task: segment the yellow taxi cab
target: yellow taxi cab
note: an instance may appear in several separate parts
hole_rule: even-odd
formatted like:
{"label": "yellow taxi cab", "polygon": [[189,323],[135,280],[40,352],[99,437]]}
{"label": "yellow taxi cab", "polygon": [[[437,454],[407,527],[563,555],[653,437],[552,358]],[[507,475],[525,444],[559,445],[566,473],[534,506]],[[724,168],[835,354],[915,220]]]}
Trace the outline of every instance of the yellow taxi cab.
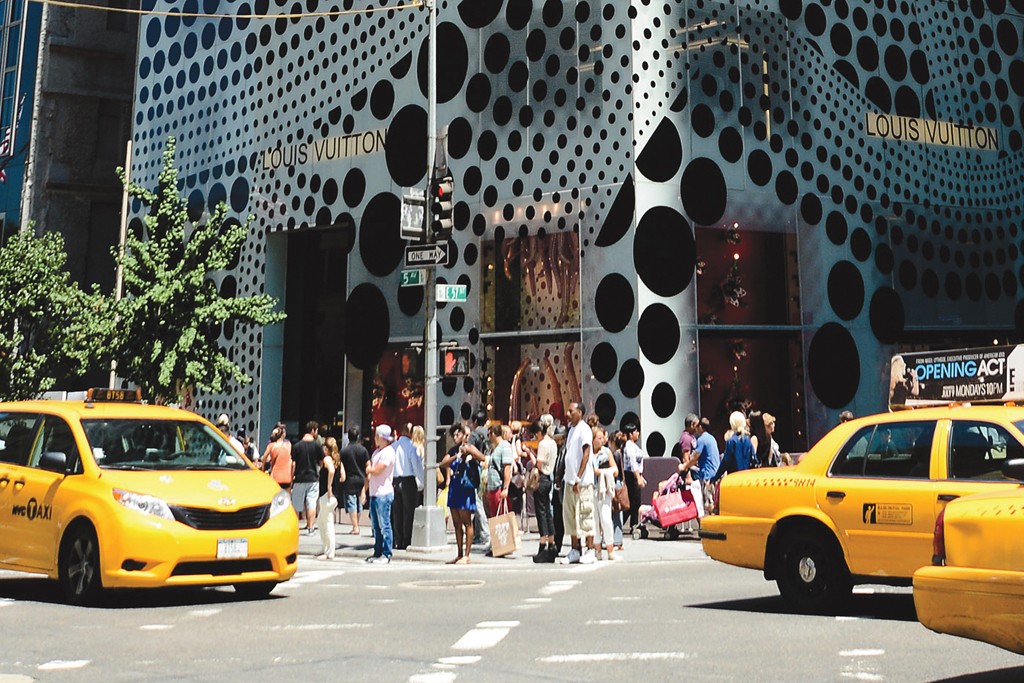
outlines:
{"label": "yellow taxi cab", "polygon": [[250,596],[266,595],[279,583],[292,578],[297,568],[298,522],[287,493],[237,451],[215,427],[194,413],[175,408],[99,400],[117,392],[96,392],[84,401],[35,401],[0,403],[0,568],[42,574],[58,580],[68,601],[78,604],[95,602],[106,588],[233,585],[237,592]]}
{"label": "yellow taxi cab", "polygon": [[1005,460],[1024,456],[1024,408],[1000,405],[960,406],[915,409],[869,416],[838,425],[813,446],[797,466],[749,470],[730,474],[720,481],[719,514],[702,518],[700,534],[705,552],[718,561],[763,571],[766,580],[775,580],[783,597],[799,612],[827,612],[836,609],[858,583],[910,585],[915,571],[931,562],[934,521],[949,501],[973,493],[1011,490],[1015,485],[1004,478],[1001,468]]}
{"label": "yellow taxi cab", "polygon": [[[1020,542],[1024,529],[1024,488],[1019,486],[1013,491],[974,495],[951,502],[939,516],[935,526],[933,566],[922,567],[915,572],[913,580],[915,604],[919,621],[931,630],[986,642],[1024,655],[1024,547]],[[1024,481],[1024,460],[1011,460],[1004,465],[1004,473],[1009,477]]]}

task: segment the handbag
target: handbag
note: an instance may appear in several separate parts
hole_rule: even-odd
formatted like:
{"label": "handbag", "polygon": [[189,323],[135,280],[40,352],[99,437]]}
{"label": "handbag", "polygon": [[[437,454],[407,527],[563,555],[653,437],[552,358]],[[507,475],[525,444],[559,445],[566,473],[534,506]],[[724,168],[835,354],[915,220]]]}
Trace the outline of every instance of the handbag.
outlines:
{"label": "handbag", "polygon": [[615,489],[613,500],[613,509],[617,507],[619,511],[630,511],[630,502],[627,488],[623,485]]}
{"label": "handbag", "polygon": [[653,506],[658,516],[658,523],[663,529],[698,517],[697,505],[690,490],[676,490],[657,497],[653,502]]}
{"label": "handbag", "polygon": [[539,488],[540,482],[540,471],[538,467],[533,467],[526,475],[525,487],[527,491],[535,491]]}
{"label": "handbag", "polygon": [[491,539],[492,557],[501,557],[512,553],[520,548],[521,540],[515,514],[509,511],[507,500],[502,500],[497,509],[497,515],[487,518]]}

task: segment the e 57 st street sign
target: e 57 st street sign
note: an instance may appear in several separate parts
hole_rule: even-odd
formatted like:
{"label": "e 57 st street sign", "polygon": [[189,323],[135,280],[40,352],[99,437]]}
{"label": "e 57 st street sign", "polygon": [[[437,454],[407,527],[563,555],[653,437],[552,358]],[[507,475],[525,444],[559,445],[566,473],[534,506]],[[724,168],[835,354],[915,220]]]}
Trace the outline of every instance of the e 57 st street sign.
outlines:
{"label": "e 57 st street sign", "polygon": [[446,241],[437,243],[422,245],[410,245],[405,247],[405,268],[430,267],[441,265],[446,265],[449,261],[449,245]]}

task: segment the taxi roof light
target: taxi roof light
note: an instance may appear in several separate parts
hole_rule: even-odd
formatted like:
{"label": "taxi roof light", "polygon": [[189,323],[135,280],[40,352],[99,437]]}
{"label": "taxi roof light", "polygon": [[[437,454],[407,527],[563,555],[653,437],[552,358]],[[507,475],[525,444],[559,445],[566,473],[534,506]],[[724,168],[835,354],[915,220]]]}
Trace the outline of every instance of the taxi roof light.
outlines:
{"label": "taxi roof light", "polygon": [[137,388],[133,390],[127,389],[97,388],[90,388],[87,393],[86,402],[93,403],[101,402],[106,403],[116,402],[131,403],[141,403],[142,399],[141,390]]}

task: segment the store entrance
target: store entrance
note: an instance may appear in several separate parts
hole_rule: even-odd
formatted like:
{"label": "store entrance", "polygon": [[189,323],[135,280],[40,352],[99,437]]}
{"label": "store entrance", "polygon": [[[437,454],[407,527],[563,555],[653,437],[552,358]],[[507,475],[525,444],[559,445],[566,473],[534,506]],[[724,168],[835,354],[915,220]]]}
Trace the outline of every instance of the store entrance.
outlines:
{"label": "store entrance", "polygon": [[310,420],[329,425],[340,424],[343,416],[344,384],[345,312],[347,272],[347,259],[353,243],[353,229],[337,226],[332,228],[296,231],[287,235],[287,275],[286,279],[284,336],[281,385],[281,419],[292,428],[300,427]]}
{"label": "store entrance", "polygon": [[565,423],[567,404],[581,401],[581,377],[580,334],[576,332],[501,339],[492,338],[485,341],[483,365],[486,408],[489,418],[506,422],[515,421],[535,421],[541,414],[550,413],[558,422]]}

